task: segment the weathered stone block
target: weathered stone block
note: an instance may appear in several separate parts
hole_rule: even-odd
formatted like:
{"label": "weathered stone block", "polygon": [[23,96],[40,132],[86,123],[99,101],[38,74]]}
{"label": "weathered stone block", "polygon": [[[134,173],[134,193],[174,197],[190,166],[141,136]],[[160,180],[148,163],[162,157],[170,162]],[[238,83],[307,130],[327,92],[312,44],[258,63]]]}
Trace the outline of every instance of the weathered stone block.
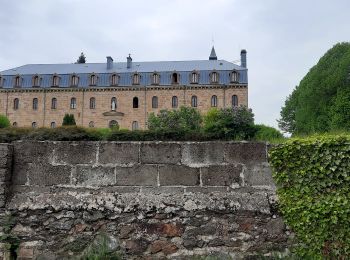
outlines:
{"label": "weathered stone block", "polygon": [[28,168],[27,177],[28,175],[29,185],[48,186],[60,185],[65,184],[70,184],[71,168],[70,166],[61,165],[57,166],[53,166],[48,164],[31,164]]}
{"label": "weathered stone block", "polygon": [[184,188],[182,187],[142,187],[141,192],[145,194],[180,194],[184,193]]}
{"label": "weathered stone block", "polygon": [[51,162],[53,157],[54,143],[52,142],[42,142],[24,141],[20,141],[18,142],[14,142],[13,144],[14,154],[13,158],[14,160],[14,164],[21,163],[33,163],[38,162],[43,163],[47,163]]}
{"label": "weathered stone block", "polygon": [[115,173],[113,167],[106,167],[100,166],[96,167],[86,166],[77,166],[76,169],[76,177],[75,175],[76,183],[77,185],[90,186],[107,186],[114,185],[116,181]]}
{"label": "weathered stone block", "polygon": [[57,142],[55,146],[55,150],[54,157],[56,163],[65,164],[65,163],[70,164],[91,164],[96,163],[97,142]]}
{"label": "weathered stone block", "polygon": [[208,194],[209,193],[227,193],[228,191],[228,187],[186,187],[185,189],[185,193],[204,193]]}
{"label": "weathered stone block", "polygon": [[227,143],[224,145],[225,161],[228,163],[235,163],[250,164],[255,163],[266,162],[267,160],[266,148],[266,144],[261,142],[233,142],[231,143]]}
{"label": "weathered stone block", "polygon": [[134,186],[132,185],[141,186],[156,186],[157,184],[157,166],[155,165],[135,165],[132,167],[116,167],[116,185],[127,186]]}
{"label": "weathered stone block", "polygon": [[242,172],[242,166],[240,165],[212,165],[210,166],[205,168],[201,168],[202,185],[205,186],[239,186],[241,183],[240,173]]}
{"label": "weathered stone block", "polygon": [[272,177],[272,171],[268,163],[261,163],[259,164],[249,165],[245,171],[244,172],[244,179],[245,185],[250,186],[261,186],[268,187],[272,189],[276,188],[274,181]]}
{"label": "weathered stone block", "polygon": [[141,154],[140,152],[141,163],[158,164],[176,164],[180,163],[181,159],[181,145],[177,143],[165,142],[167,143],[158,142],[156,143],[142,143],[141,146]]}
{"label": "weathered stone block", "polygon": [[29,172],[29,169],[31,165],[31,163],[22,162],[18,161],[17,163],[15,162],[13,166],[12,181],[13,184],[16,185],[25,185],[27,182],[28,181],[27,176],[27,172]]}
{"label": "weathered stone block", "polygon": [[104,164],[110,163],[115,164],[135,164],[139,162],[140,143],[132,142],[121,143],[111,142],[102,142],[104,143],[100,143],[99,152],[99,160],[98,158],[99,163]]}
{"label": "weathered stone block", "polygon": [[2,170],[0,167],[0,182],[5,182],[10,180],[11,178],[11,173],[10,169],[6,168],[2,168]]}
{"label": "weathered stone block", "polygon": [[159,167],[159,177],[160,185],[163,186],[176,186],[180,185],[189,186],[195,186],[200,184],[199,168],[191,168],[187,166],[181,165],[163,165]]}
{"label": "weathered stone block", "polygon": [[183,147],[182,152],[182,164],[193,166],[198,166],[214,164],[220,164],[224,162],[224,158],[223,143],[219,142],[195,142],[191,143],[185,143],[181,146]]}

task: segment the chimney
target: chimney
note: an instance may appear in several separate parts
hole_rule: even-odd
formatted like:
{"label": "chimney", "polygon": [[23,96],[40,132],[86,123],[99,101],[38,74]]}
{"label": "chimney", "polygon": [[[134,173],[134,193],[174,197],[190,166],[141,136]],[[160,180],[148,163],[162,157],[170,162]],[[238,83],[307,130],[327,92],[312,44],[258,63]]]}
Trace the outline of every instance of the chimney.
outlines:
{"label": "chimney", "polygon": [[105,57],[107,58],[107,70],[109,70],[113,68],[113,58],[110,56]]}
{"label": "chimney", "polygon": [[244,48],[242,51],[241,49],[241,67],[247,68],[247,52]]}
{"label": "chimney", "polygon": [[127,58],[127,67],[129,70],[132,66],[132,59],[129,53],[129,56]]}

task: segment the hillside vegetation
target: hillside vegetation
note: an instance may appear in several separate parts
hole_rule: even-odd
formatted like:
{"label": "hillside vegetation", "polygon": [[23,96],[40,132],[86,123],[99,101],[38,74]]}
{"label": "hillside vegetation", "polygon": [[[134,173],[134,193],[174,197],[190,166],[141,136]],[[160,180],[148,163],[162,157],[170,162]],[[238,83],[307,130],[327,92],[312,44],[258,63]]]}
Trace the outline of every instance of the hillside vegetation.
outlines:
{"label": "hillside vegetation", "polygon": [[281,118],[279,121],[279,126],[283,131],[295,134],[308,134],[318,132],[326,132],[336,130],[350,130],[350,80],[349,76],[350,68],[350,43],[338,43],[326,53],[312,69],[307,74],[286,100],[281,112]]}

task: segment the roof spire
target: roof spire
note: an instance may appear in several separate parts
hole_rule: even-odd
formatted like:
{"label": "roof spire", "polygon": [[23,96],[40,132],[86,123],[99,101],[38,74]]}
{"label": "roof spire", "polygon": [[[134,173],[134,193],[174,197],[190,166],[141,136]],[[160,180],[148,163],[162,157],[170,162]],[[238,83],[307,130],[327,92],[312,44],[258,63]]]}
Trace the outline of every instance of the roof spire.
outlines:
{"label": "roof spire", "polygon": [[213,45],[209,58],[209,60],[217,60],[217,58],[214,46]]}

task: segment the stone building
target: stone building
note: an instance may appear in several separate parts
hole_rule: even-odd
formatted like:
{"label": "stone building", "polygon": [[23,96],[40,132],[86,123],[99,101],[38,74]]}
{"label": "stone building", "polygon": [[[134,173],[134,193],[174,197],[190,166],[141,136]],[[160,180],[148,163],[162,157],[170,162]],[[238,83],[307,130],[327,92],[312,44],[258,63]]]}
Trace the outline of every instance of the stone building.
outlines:
{"label": "stone building", "polygon": [[151,112],[157,113],[162,109],[175,109],[181,106],[192,106],[204,113],[212,107],[221,108],[242,105],[248,106],[248,84],[246,54],[245,50],[241,51],[241,66],[224,60],[218,60],[213,46],[208,60],[177,61],[143,62],[134,62],[129,54],[126,62],[114,62],[112,57],[107,57],[106,63],[62,64],[30,64],[0,72],[0,113],[6,115],[10,120],[13,126],[28,127],[52,127],[61,126],[65,113],[74,114],[77,124],[86,127],[110,127],[118,124],[121,128],[136,129],[145,129],[148,116]]}

